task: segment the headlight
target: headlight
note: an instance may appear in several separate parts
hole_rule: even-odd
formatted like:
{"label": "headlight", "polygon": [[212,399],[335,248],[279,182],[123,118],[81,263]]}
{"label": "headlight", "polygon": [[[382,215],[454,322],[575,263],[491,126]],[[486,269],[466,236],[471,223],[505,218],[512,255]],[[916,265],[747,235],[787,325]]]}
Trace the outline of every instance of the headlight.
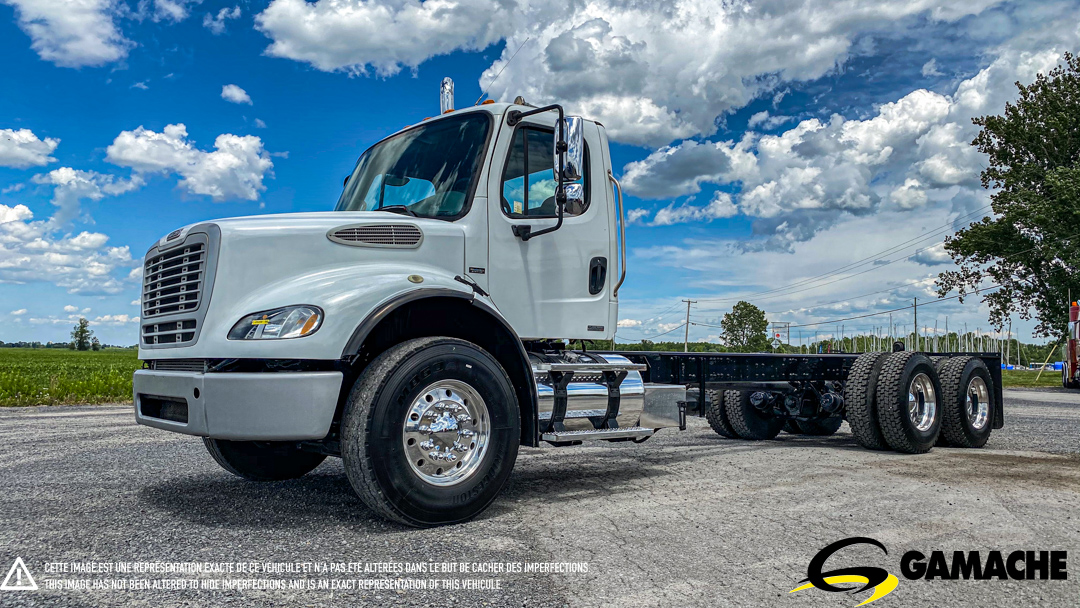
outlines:
{"label": "headlight", "polygon": [[228,334],[228,339],[237,340],[285,339],[303,337],[314,333],[321,325],[323,318],[323,311],[318,307],[307,305],[297,305],[255,313],[244,317],[235,324]]}

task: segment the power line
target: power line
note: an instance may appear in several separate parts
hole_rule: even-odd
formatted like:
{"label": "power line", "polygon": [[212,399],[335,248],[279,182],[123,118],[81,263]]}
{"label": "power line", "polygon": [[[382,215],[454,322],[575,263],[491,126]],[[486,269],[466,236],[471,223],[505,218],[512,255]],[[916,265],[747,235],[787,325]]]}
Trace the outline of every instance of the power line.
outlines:
{"label": "power line", "polygon": [[[898,308],[860,315],[805,324],[791,325],[790,328],[799,328],[838,323],[846,321],[859,319],[887,314],[915,308],[914,306],[907,306]],[[994,285],[977,289],[969,293],[942,298],[923,304],[923,307],[963,297],[971,296],[992,289],[1000,287],[1002,285]],[[690,321],[693,325],[717,328],[721,326],[710,324]]]}
{"label": "power line", "polygon": [[[877,261],[881,258],[913,244],[933,238],[942,232],[946,231],[958,221],[970,218],[992,207],[988,205],[973,212],[963,215],[944,225],[926,232],[920,235],[867,257],[848,264],[837,269],[784,286],[738,297],[722,298],[702,298],[701,301],[724,302],[746,299],[788,290],[793,287],[797,287],[839,274],[844,271],[856,268]],[[911,254],[913,256],[937,244],[922,248]],[[874,268],[878,268],[906,258],[899,258]],[[810,288],[811,289],[830,284],[830,282]]]}

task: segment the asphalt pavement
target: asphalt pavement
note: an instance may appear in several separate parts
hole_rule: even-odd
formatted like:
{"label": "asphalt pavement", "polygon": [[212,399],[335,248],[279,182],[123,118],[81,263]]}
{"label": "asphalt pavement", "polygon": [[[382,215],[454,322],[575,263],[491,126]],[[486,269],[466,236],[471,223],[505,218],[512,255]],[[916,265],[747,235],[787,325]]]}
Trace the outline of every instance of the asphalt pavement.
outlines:
{"label": "asphalt pavement", "polygon": [[[858,564],[882,567],[900,578],[898,587],[874,606],[1077,606],[1080,602],[1080,393],[1029,389],[1006,392],[1006,425],[980,450],[938,448],[919,456],[861,450],[845,426],[833,437],[786,436],[760,443],[722,439],[699,418],[690,418],[688,431],[664,430],[647,442],[523,449],[505,493],[478,520],[431,530],[409,529],[377,519],[352,492],[339,460],[331,459],[300,480],[276,483],[249,483],[218,469],[198,439],[136,426],[130,406],[5,408],[0,416],[0,576],[21,557],[38,590],[0,591],[0,606],[399,606],[854,606],[868,597],[810,589],[793,593],[818,550],[846,537],[867,536],[882,542],[889,554],[865,544],[841,550],[828,563],[829,568]],[[901,575],[900,558],[907,550],[930,551],[1068,550],[1069,580],[909,580]],[[404,579],[438,588],[382,589],[370,582]],[[456,564],[457,573],[434,573],[432,564]],[[426,564],[424,574],[402,572],[406,564]]]}

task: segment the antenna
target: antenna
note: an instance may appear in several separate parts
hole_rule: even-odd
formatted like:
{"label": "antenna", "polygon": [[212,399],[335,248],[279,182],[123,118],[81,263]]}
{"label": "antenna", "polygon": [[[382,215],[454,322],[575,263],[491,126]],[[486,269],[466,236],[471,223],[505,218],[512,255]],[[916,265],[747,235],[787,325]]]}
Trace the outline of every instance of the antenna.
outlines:
{"label": "antenna", "polygon": [[479,104],[482,99],[486,96],[488,90],[501,75],[506,68],[513,60],[520,51],[521,49],[531,38],[531,36],[526,38],[506,63],[505,63],[496,76],[483,91],[481,95],[474,104],[474,106]]}

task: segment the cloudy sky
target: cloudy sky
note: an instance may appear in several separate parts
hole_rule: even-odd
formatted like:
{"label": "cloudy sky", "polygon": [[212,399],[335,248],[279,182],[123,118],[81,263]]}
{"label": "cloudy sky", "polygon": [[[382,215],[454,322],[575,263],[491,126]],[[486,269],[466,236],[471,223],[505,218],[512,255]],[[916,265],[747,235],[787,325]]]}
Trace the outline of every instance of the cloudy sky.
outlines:
{"label": "cloudy sky", "polygon": [[[920,298],[920,324],[988,329],[985,310],[974,302],[933,304],[933,278],[951,264],[939,245],[947,234],[987,213],[988,197],[978,182],[985,159],[971,148],[974,116],[1000,112],[1016,86],[1057,65],[1064,51],[1079,51],[1078,2],[1051,1],[805,0],[629,2],[624,0],[257,0],[246,3],[201,0],[0,0],[0,306],[0,340],[63,340],[77,317],[87,316],[106,343],[135,342],[141,255],[158,237],[184,224],[214,217],[331,209],[358,154],[377,139],[436,112],[441,77],[455,78],[459,106],[472,102],[486,86],[494,99],[563,103],[572,111],[603,122],[613,141],[613,161],[629,197],[629,278],[622,291],[620,340],[680,335],[686,296],[695,300],[691,339],[716,338],[718,318],[742,297],[769,311],[769,319],[801,325],[791,337],[831,336],[837,320],[898,308]],[[844,321],[844,332],[888,326],[888,315]],[[896,311],[892,322],[911,328],[911,311]],[[1013,328],[1026,338],[1033,323],[1016,319]]]}

